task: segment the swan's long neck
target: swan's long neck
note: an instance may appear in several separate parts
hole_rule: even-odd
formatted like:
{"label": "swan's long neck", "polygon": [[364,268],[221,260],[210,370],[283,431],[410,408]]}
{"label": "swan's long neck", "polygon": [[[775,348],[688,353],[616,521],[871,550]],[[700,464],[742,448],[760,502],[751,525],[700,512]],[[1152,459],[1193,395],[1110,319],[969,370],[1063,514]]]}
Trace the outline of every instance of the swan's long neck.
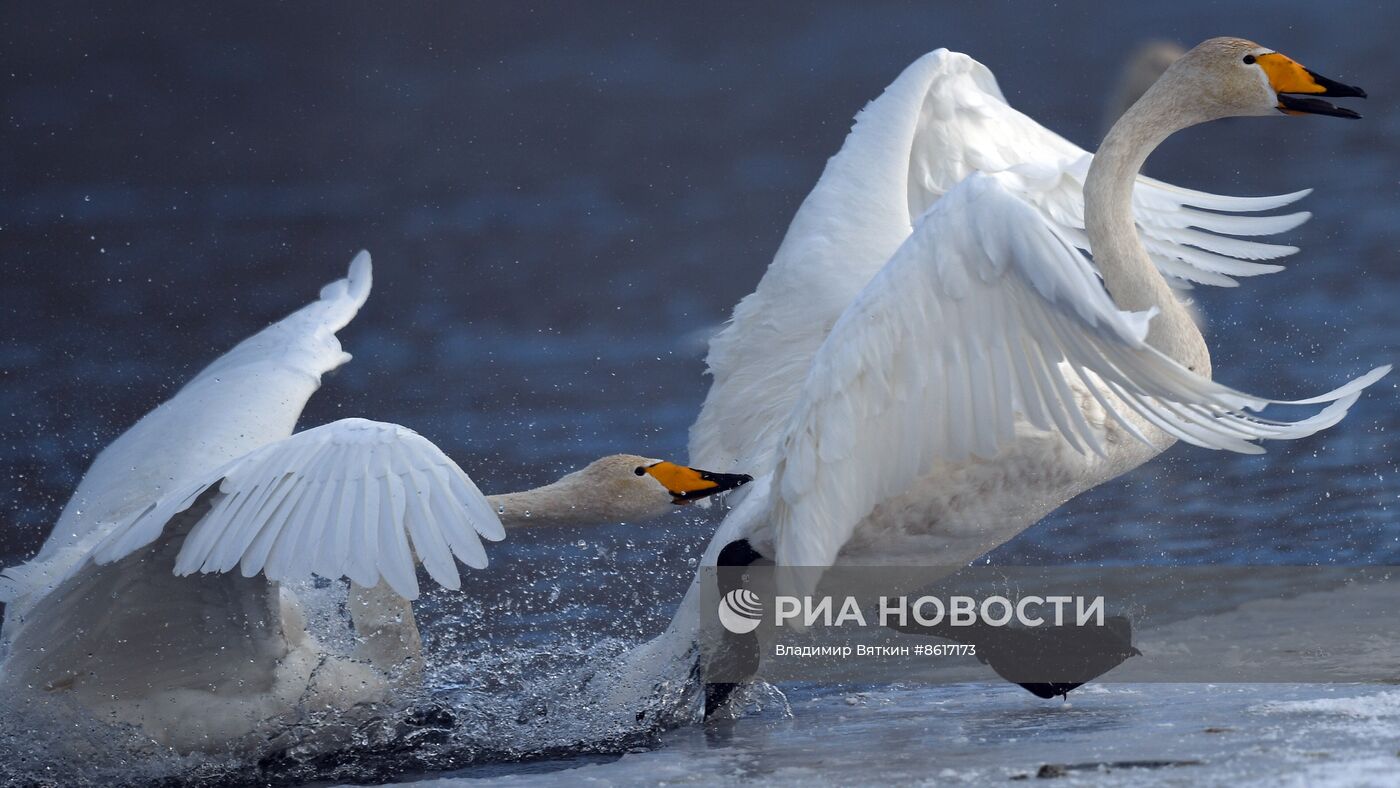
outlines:
{"label": "swan's long neck", "polygon": [[559,525],[580,524],[598,521],[597,513],[592,510],[589,496],[581,495],[563,479],[550,484],[524,491],[486,496],[489,502],[500,518],[504,527],[509,528],[533,525]]}
{"label": "swan's long neck", "polygon": [[656,495],[640,494],[638,487],[620,480],[581,471],[569,474],[552,483],[524,491],[487,496],[505,528],[547,525],[588,525],[639,521],[665,514],[672,509],[669,496],[658,485]]}
{"label": "swan's long neck", "polygon": [[1172,133],[1203,120],[1183,111],[1182,102],[1175,100],[1174,82],[1169,75],[1151,89],[1112,127],[1092,162],[1084,187],[1086,232],[1107,289],[1120,309],[1138,311],[1156,307],[1161,313],[1151,321],[1148,343],[1200,374],[1210,376],[1210,362],[1205,342],[1194,322],[1151,261],[1137,231],[1132,208],[1132,195],[1137,176],[1149,154]]}

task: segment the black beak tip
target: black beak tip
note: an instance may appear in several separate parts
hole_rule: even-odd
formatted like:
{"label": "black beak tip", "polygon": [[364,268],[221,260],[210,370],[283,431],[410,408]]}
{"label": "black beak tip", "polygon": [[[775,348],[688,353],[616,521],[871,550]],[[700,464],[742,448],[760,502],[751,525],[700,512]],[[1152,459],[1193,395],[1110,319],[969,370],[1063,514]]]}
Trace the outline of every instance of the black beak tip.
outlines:
{"label": "black beak tip", "polygon": [[699,471],[702,479],[713,482],[715,486],[705,489],[696,491],[672,492],[673,503],[681,505],[722,493],[729,492],[753,481],[753,476],[746,474],[734,474]]}
{"label": "black beak tip", "polygon": [[753,481],[753,477],[747,474],[716,473],[702,472],[702,477],[714,482],[718,485],[717,493],[732,490],[744,485]]}
{"label": "black beak tip", "polygon": [[1325,89],[1317,95],[1334,98],[1367,98],[1367,94],[1362,88],[1341,83],[1311,71],[1307,70],[1308,75],[1320,86]]}

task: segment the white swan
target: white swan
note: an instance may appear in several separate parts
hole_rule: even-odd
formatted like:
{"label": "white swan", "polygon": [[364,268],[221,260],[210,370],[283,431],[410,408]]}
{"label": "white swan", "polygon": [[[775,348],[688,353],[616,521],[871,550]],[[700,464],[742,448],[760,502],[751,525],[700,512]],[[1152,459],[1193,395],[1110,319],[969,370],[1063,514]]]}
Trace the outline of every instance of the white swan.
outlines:
{"label": "white swan", "polygon": [[[801,207],[770,268],[711,346],[712,387],[691,433],[691,459],[708,467],[741,467],[758,477],[717,531],[704,565],[772,558],[781,568],[851,565],[960,566],[1004,542],[1074,496],[1140,465],[1179,439],[1208,448],[1258,454],[1257,439],[1298,439],[1339,422],[1361,390],[1389,371],[1385,366],[1324,395],[1294,403],[1326,406],[1301,422],[1270,421],[1249,413],[1274,403],[1213,382],[1205,341],[1169,285],[1180,280],[1233,286],[1233,279],[1278,269],[1230,258],[1270,258],[1295,251],[1203,232],[1255,235],[1290,229],[1307,216],[1235,217],[1219,211],[1255,211],[1287,204],[1306,192],[1272,198],[1228,198],[1180,189],[1137,175],[1150,151],[1174,131],[1220,117],[1314,113],[1356,117],[1313,96],[1364,96],[1364,92],[1322,78],[1275,52],[1240,39],[1212,39],[1183,56],[1116,125],[1093,158],[1006,105],[987,69],[966,56],[939,49],[916,62],[859,115],[855,127]],[[668,633],[635,651],[623,684],[636,685],[663,669],[658,661],[691,659],[702,616],[694,584]],[[785,592],[810,593],[821,572],[779,571]]]}
{"label": "white swan", "polygon": [[[182,751],[240,746],[286,722],[299,708],[348,709],[362,702],[389,700],[394,679],[411,680],[421,670],[418,634],[409,602],[420,593],[414,565],[420,560],[433,580],[452,590],[461,587],[455,560],[480,569],[488,563],[480,538],[500,540],[505,526],[636,521],[747,482],[748,476],[709,473],[631,454],[604,457],[548,486],[488,497],[431,442],[403,426],[349,418],[293,434],[292,427],[323,374],[350,360],[335,337],[365,302],[371,286],[370,256],[362,252],[350,265],[349,277],[324,287],[318,300],[236,346],[112,443],[93,462],[36,558],[0,576],[0,600],[6,603],[1,671],[5,684],[34,688],[40,698],[79,703],[98,717],[138,724],[148,736]],[[295,594],[278,584],[314,575],[353,579],[349,608],[362,644],[352,658],[334,657],[310,632]]]}

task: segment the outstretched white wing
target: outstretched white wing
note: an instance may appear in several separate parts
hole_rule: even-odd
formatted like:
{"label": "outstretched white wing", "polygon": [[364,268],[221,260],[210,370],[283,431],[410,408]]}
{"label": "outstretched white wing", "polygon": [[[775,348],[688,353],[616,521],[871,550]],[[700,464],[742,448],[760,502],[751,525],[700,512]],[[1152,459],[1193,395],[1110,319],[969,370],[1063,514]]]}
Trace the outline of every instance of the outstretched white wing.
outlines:
{"label": "outstretched white wing", "polygon": [[1297,422],[1272,421],[1249,414],[1277,401],[1250,396],[1196,375],[1145,342],[1151,314],[1119,311],[1083,255],[1032,207],[1006,190],[996,177],[974,174],[939,201],[839,320],[815,358],[796,407],[780,441],[775,469],[773,523],[778,563],[793,566],[829,566],[854,529],[878,502],[898,496],[937,463],[993,457],[1013,439],[1017,421],[1059,434],[1080,452],[1103,453],[1097,433],[1086,421],[1070,389],[1071,381],[1087,390],[1127,432],[1147,442],[1127,412],[1175,437],[1199,446],[1249,453],[1263,452],[1252,440],[1301,438],[1338,422],[1363,389],[1389,371],[1382,367],[1323,396],[1285,404],[1330,403],[1317,414]]}
{"label": "outstretched white wing", "polygon": [[370,255],[361,251],[350,264],[348,277],[326,285],[315,301],[248,338],[209,365],[171,398],[143,417],[99,454],[78,486],[38,557],[44,560],[78,544],[97,524],[114,522],[146,506],[151,500],[198,478],[254,448],[290,435],[306,402],[319,387],[321,376],[349,360],[334,333],[347,325],[367,299],[372,284]]}
{"label": "outstretched white wing", "polygon": [[[885,93],[862,112],[847,144],[851,145],[864,126],[898,121],[901,113],[917,111],[904,120],[913,126],[906,177],[897,185],[905,189],[910,223],[972,172],[1014,173],[1019,177],[1002,179],[1006,188],[1030,204],[1082,249],[1090,248],[1083,234],[1083,186],[1093,155],[1008,105],[989,69],[966,55],[940,49],[913,63]],[[1238,284],[1229,276],[1251,276],[1278,271],[1281,267],[1249,261],[1270,260],[1296,253],[1298,248],[1223,237],[1272,235],[1292,229],[1310,218],[1306,211],[1280,216],[1223,215],[1217,212],[1247,214],[1281,208],[1306,196],[1311,190],[1266,197],[1233,197],[1185,189],[1140,175],[1134,193],[1134,213],[1150,257],[1168,280],[1183,287],[1192,282],[1232,287]],[[871,118],[876,112],[893,118]]]}
{"label": "outstretched white wing", "polygon": [[8,605],[2,636],[10,640],[24,614],[45,594],[84,563],[93,545],[106,536],[113,524],[126,521],[156,501],[204,479],[221,466],[253,450],[290,435],[308,399],[319,387],[322,375],[350,360],[334,334],[349,323],[369,296],[372,277],[370,255],[362,251],[352,260],[347,277],[324,286],[318,299],[250,337],[213,362],[171,398],[154,409],[105,448],[91,464],[38,555],[27,564],[0,573],[0,600]]}
{"label": "outstretched white wing", "polygon": [[[1311,217],[1306,211],[1282,215],[1237,215],[1276,209],[1290,204],[1312,192],[1308,189],[1284,195],[1257,197],[1228,197],[1180,188],[1140,175],[1132,197],[1139,234],[1151,260],[1171,286],[1188,290],[1194,283],[1233,288],[1239,285],[1235,277],[1248,277],[1280,271],[1284,266],[1262,262],[1295,254],[1299,248],[1230,237],[1272,235],[1293,229]],[[1037,209],[1043,219],[1051,223],[1078,248],[1093,251],[1085,233],[1083,187],[1093,155],[1078,150],[1077,155],[1053,161],[1017,165],[998,172],[1005,187]]]}
{"label": "outstretched white wing", "polygon": [[186,536],[173,569],[178,576],[201,572],[228,572],[238,567],[245,578],[261,573],[273,581],[295,581],[314,574],[328,578],[349,577],[363,587],[373,587],[382,579],[407,600],[419,595],[414,563],[420,560],[434,580],[449,589],[461,588],[454,558],[476,569],[488,565],[481,537],[495,541],[505,537],[496,513],[470,478],[431,442],[403,426],[359,419],[346,419],[305,431],[248,453],[200,482],[156,502],[112,531],[91,553],[96,564],[111,563],[158,539],[168,522],[213,486],[218,486],[207,512]]}
{"label": "outstretched white wing", "polygon": [[[690,460],[702,467],[761,475],[772,470],[777,441],[820,344],[843,311],[910,234],[917,219],[953,187],[975,172],[998,174],[1006,187],[1080,248],[1089,249],[1083,230],[1083,181],[1093,156],[1008,105],[989,69],[966,55],[940,49],[917,60],[857,116],[855,126],[794,218],[787,235],[755,292],[739,302],[729,325],[712,340],[707,361],[714,381],[690,436]],[[1280,270],[1264,262],[1294,253],[1297,248],[1228,237],[1269,235],[1293,229],[1310,215],[1247,215],[1285,206],[1308,194],[1307,190],[1274,197],[1227,197],[1177,187],[1141,176],[1134,191],[1134,210],[1140,233],[1154,263],[1172,284],[1235,285],[1234,278]]]}

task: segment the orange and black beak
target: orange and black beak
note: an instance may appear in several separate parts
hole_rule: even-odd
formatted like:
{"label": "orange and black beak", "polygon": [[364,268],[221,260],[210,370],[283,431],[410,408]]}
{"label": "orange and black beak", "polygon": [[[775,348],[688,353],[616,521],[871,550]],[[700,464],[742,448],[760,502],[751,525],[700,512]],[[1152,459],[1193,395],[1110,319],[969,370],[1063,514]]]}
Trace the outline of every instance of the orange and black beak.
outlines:
{"label": "orange and black beak", "polygon": [[1278,95],[1278,109],[1288,115],[1316,114],[1356,119],[1362,117],[1353,110],[1336,106],[1317,97],[1348,97],[1365,98],[1367,94],[1361,88],[1340,83],[1312,72],[1284,55],[1272,52],[1256,56],[1257,62],[1264,71],[1271,85]]}
{"label": "orange and black beak", "polygon": [[650,475],[670,492],[673,504],[684,505],[720,493],[732,490],[752,481],[752,477],[745,474],[730,474],[705,471],[664,461],[647,466],[636,468],[637,475]]}

